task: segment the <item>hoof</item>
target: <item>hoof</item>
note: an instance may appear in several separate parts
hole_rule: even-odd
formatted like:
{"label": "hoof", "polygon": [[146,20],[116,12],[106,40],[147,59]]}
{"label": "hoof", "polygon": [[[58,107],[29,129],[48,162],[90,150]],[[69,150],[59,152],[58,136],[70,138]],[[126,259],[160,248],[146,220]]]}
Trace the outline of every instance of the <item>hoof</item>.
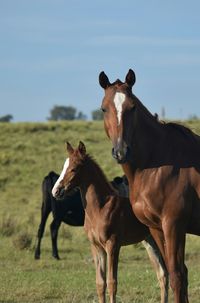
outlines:
{"label": "hoof", "polygon": [[40,259],[40,255],[36,254],[35,254],[34,258],[36,259],[34,260],[39,260]]}
{"label": "hoof", "polygon": [[60,259],[59,255],[53,255],[53,256],[56,260],[60,260]]}

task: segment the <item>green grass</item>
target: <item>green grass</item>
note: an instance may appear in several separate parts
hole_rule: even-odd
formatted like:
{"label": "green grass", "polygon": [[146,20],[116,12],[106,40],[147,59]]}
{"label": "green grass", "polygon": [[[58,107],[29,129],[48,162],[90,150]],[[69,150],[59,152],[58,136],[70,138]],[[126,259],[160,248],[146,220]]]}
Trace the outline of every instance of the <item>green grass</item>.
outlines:
{"label": "green grass", "polygon": [[[89,243],[82,228],[75,228],[64,225],[61,226],[58,244],[61,260],[56,262],[51,256],[51,246],[49,230],[50,217],[48,220],[45,234],[42,244],[41,260],[34,261],[34,248],[40,216],[41,198],[41,183],[45,175],[52,170],[61,171],[66,156],[65,143],[66,139],[76,146],[80,139],[84,142],[90,154],[94,156],[105,172],[109,179],[122,174],[120,166],[115,163],[111,156],[111,144],[105,134],[102,122],[49,122],[47,123],[0,123],[0,130],[0,219],[0,303],[27,303],[31,302],[44,303],[92,303],[97,302],[95,283],[95,273],[90,251]],[[145,251],[141,245],[122,248],[120,256],[119,270],[118,303],[140,303],[144,302],[153,303],[160,301],[160,290],[154,273]],[[186,260],[189,270],[189,286],[190,302],[199,303],[200,283],[200,240],[196,237],[188,236],[186,254]],[[188,121],[187,125],[200,134],[200,121]],[[28,249],[21,249],[19,242],[21,235],[27,235]],[[172,295],[170,291],[170,302],[172,302]]]}

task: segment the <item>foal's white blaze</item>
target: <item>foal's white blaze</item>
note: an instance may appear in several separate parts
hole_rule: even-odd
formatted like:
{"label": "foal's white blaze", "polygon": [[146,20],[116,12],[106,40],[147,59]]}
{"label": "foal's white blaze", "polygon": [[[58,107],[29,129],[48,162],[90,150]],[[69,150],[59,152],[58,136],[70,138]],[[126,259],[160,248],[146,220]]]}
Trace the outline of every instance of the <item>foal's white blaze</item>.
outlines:
{"label": "foal's white blaze", "polygon": [[125,100],[125,94],[120,92],[116,92],[114,99],[114,103],[116,108],[118,121],[118,124],[120,124],[121,119],[122,107]]}
{"label": "foal's white blaze", "polygon": [[69,158],[67,158],[64,164],[63,169],[59,177],[54,186],[52,190],[52,194],[55,198],[56,196],[57,188],[58,188],[60,183],[63,179],[66,173],[67,169],[69,165]]}

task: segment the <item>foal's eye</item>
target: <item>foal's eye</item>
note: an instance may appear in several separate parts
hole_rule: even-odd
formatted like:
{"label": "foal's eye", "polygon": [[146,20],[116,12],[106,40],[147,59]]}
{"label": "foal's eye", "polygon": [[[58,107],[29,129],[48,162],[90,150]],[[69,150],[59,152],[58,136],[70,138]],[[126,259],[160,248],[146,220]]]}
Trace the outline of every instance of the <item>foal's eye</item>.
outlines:
{"label": "foal's eye", "polygon": [[107,110],[103,107],[101,107],[101,111],[105,113],[106,111]]}

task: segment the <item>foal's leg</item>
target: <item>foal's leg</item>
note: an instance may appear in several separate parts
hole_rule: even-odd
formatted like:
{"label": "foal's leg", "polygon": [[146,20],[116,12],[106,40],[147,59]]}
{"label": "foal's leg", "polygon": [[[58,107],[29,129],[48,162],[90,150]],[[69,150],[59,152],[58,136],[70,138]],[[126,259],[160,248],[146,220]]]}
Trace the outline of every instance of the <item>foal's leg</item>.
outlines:
{"label": "foal's leg", "polygon": [[60,259],[59,257],[57,245],[57,240],[58,232],[61,222],[60,220],[54,218],[50,226],[51,235],[52,243],[52,256],[58,260]]}
{"label": "foal's leg", "polygon": [[[184,263],[185,249],[185,237],[186,237],[183,226],[180,226],[178,222],[174,222],[169,220],[163,223],[163,231],[165,236],[166,248],[166,254],[171,288],[173,289],[174,295],[175,303],[188,303],[187,284],[187,269]],[[180,225],[182,225],[183,222],[181,222]]]}
{"label": "foal's leg", "polygon": [[49,209],[51,208],[47,208],[46,203],[43,202],[41,210],[41,221],[38,229],[38,233],[37,238],[38,236],[38,241],[35,251],[35,259],[40,259],[40,251],[41,241],[44,233],[46,221],[48,217],[51,210]]}
{"label": "foal's leg", "polygon": [[106,301],[105,293],[106,289],[106,252],[102,249],[92,244],[91,245],[91,249],[95,265],[96,273],[96,286],[99,303],[105,303]]}
{"label": "foal's leg", "polygon": [[168,301],[168,290],[169,286],[168,279],[168,273],[163,259],[156,243],[152,237],[153,236],[149,236],[146,240],[142,241],[142,243],[146,249],[154,269],[155,269],[158,281],[159,281],[161,292],[161,303],[167,303]]}
{"label": "foal's leg", "polygon": [[116,303],[117,284],[117,277],[118,263],[120,247],[117,246],[112,244],[113,243],[109,243],[106,248],[107,256],[107,285],[109,293],[110,299],[110,303]]}

